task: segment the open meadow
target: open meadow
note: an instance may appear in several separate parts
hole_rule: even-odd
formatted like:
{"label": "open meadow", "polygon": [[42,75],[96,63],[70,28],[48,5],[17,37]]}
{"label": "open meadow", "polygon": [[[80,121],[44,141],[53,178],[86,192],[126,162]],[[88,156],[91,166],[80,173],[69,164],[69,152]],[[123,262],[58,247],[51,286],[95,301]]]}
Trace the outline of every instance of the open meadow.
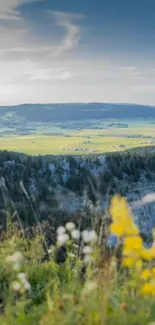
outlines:
{"label": "open meadow", "polygon": [[68,125],[60,124],[62,125],[54,125],[46,123],[46,125],[31,125],[31,131],[28,133],[23,135],[19,133],[8,134],[5,131],[0,138],[0,150],[6,149],[11,151],[22,152],[28,154],[33,154],[35,155],[40,154],[44,155],[45,154],[86,154],[119,151],[137,147],[150,146],[148,145],[155,146],[155,132],[154,121],[150,120],[145,121],[143,120],[121,120],[121,123],[112,119],[105,121],[94,121],[82,123],[68,123]]}

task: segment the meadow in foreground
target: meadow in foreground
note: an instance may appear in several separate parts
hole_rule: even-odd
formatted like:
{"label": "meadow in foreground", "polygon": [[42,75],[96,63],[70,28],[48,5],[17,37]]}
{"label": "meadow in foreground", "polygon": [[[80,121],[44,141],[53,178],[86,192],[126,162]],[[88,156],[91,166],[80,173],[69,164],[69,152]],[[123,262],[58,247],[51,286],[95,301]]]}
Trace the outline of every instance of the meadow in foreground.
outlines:
{"label": "meadow in foreground", "polygon": [[110,212],[112,222],[109,231],[118,237],[114,250],[107,249],[106,245],[101,245],[101,231],[98,235],[94,230],[85,230],[80,232],[73,223],[69,223],[57,229],[57,241],[55,246],[47,248],[43,235],[37,234],[34,239],[27,238],[10,224],[0,243],[0,324],[5,325],[74,325],[107,325],[132,325],[155,325],[155,245],[147,249],[132,218],[131,211],[125,199],[115,195],[111,203]]}

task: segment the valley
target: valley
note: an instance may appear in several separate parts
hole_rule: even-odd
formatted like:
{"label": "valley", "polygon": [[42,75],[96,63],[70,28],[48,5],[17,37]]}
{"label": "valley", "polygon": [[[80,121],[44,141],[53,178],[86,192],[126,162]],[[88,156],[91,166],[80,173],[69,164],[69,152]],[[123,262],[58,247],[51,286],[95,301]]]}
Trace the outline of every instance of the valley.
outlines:
{"label": "valley", "polygon": [[78,122],[77,121],[62,123],[42,122],[27,122],[21,126],[19,122],[16,126],[13,122],[9,125],[1,122],[0,135],[0,151],[5,149],[34,155],[43,154],[63,155],[68,154],[90,154],[106,152],[120,151],[132,148],[155,145],[155,128],[154,126],[155,120],[149,119],[147,121],[142,119],[123,119],[121,122],[115,119],[110,119],[108,120],[102,120],[98,121],[94,120],[89,120]]}

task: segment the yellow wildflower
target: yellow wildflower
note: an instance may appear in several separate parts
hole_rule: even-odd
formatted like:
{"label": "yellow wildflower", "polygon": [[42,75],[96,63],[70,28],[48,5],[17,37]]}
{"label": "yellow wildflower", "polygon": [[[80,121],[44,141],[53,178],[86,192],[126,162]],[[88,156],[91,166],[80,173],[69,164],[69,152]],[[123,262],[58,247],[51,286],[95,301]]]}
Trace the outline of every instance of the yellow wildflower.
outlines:
{"label": "yellow wildflower", "polygon": [[151,273],[149,269],[144,269],[146,270],[143,270],[140,276],[141,279],[144,280],[148,280],[150,277]]}
{"label": "yellow wildflower", "polygon": [[136,261],[135,266],[135,270],[138,272],[140,272],[142,268],[143,264],[141,260],[140,259]]}
{"label": "yellow wildflower", "polygon": [[152,257],[153,260],[155,257],[155,246],[152,246],[149,250]]}
{"label": "yellow wildflower", "polygon": [[124,229],[123,225],[117,223],[113,223],[112,225],[111,223],[110,230],[110,231],[116,235],[121,237],[124,233]]}
{"label": "yellow wildflower", "polygon": [[143,245],[143,244],[142,240],[140,236],[130,236],[126,238],[125,237],[124,244],[125,249],[134,250],[141,249]]}
{"label": "yellow wildflower", "polygon": [[133,223],[131,224],[126,228],[125,233],[127,235],[139,235],[139,230],[137,226]]}
{"label": "yellow wildflower", "polygon": [[145,249],[144,247],[141,251],[141,257],[146,260],[150,260],[155,259],[155,248],[153,245],[150,249]]}
{"label": "yellow wildflower", "polygon": [[151,269],[153,276],[155,276],[155,267],[153,269],[152,267],[152,271]]}
{"label": "yellow wildflower", "polygon": [[122,250],[123,256],[129,257],[127,256],[136,255],[134,253],[136,252],[131,252],[131,249],[124,247],[123,248],[123,252]]}
{"label": "yellow wildflower", "polygon": [[147,284],[144,284],[141,290],[141,292],[144,296],[147,295],[155,295],[155,284],[149,283],[145,283]]}
{"label": "yellow wildflower", "polygon": [[134,267],[135,263],[135,260],[131,257],[126,257],[124,258],[123,259],[123,265],[129,268],[130,268]]}
{"label": "yellow wildflower", "polygon": [[113,221],[113,223],[111,226],[111,232],[112,232],[119,236],[128,235],[138,235],[139,233],[138,227],[133,223],[132,215],[127,203],[126,199],[121,197],[117,195],[115,195],[112,200],[111,202],[110,213],[112,217]]}
{"label": "yellow wildflower", "polygon": [[127,205],[127,202],[125,198],[121,198],[119,195],[115,195],[112,200],[110,209],[110,213],[112,217],[114,222],[120,221],[120,219],[128,219],[128,221],[132,219],[130,211]]}

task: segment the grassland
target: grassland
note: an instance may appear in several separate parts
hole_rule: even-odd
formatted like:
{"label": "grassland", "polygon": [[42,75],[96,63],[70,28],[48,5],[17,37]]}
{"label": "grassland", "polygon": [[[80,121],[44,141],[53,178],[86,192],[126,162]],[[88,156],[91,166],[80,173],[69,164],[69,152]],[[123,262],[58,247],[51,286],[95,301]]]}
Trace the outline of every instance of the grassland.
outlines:
{"label": "grassland", "polygon": [[[57,236],[55,245],[49,247],[48,252],[45,259],[45,249],[46,239],[43,233],[39,235],[36,230],[33,238],[26,237],[23,229],[22,234],[13,224],[9,224],[6,234],[2,237],[0,249],[1,290],[0,295],[0,324],[5,325],[94,325],[154,325],[155,313],[155,271],[154,262],[155,254],[154,245],[146,249],[138,230],[132,219],[131,212],[124,198],[113,197],[111,208],[113,221],[111,228],[120,234],[122,243],[121,258],[117,259],[120,248],[119,242],[110,255],[106,246],[107,238],[105,238],[104,244],[101,249],[100,238],[95,230],[87,230],[80,232],[73,223],[67,224],[57,230]],[[65,260],[62,260],[62,252],[64,243],[66,248]],[[123,226],[118,223],[118,216],[123,222]],[[75,232],[81,239],[74,238]],[[104,235],[104,228],[99,233]]]}
{"label": "grassland", "polygon": [[[64,129],[59,126],[55,127],[40,127],[31,134],[13,136],[15,135],[4,136],[0,138],[0,150],[7,149],[7,150],[20,152],[37,155],[38,154],[82,154],[99,153],[113,151],[117,151],[146,146],[155,146],[155,129],[153,121],[135,120],[125,121],[120,121],[123,123],[128,123],[128,128],[107,127],[107,124],[111,122],[110,120],[105,122],[102,129],[102,122],[93,122],[93,128],[90,128],[90,124],[84,128],[74,127],[72,130],[70,126]],[[55,132],[55,135],[47,135],[51,132]]]}

